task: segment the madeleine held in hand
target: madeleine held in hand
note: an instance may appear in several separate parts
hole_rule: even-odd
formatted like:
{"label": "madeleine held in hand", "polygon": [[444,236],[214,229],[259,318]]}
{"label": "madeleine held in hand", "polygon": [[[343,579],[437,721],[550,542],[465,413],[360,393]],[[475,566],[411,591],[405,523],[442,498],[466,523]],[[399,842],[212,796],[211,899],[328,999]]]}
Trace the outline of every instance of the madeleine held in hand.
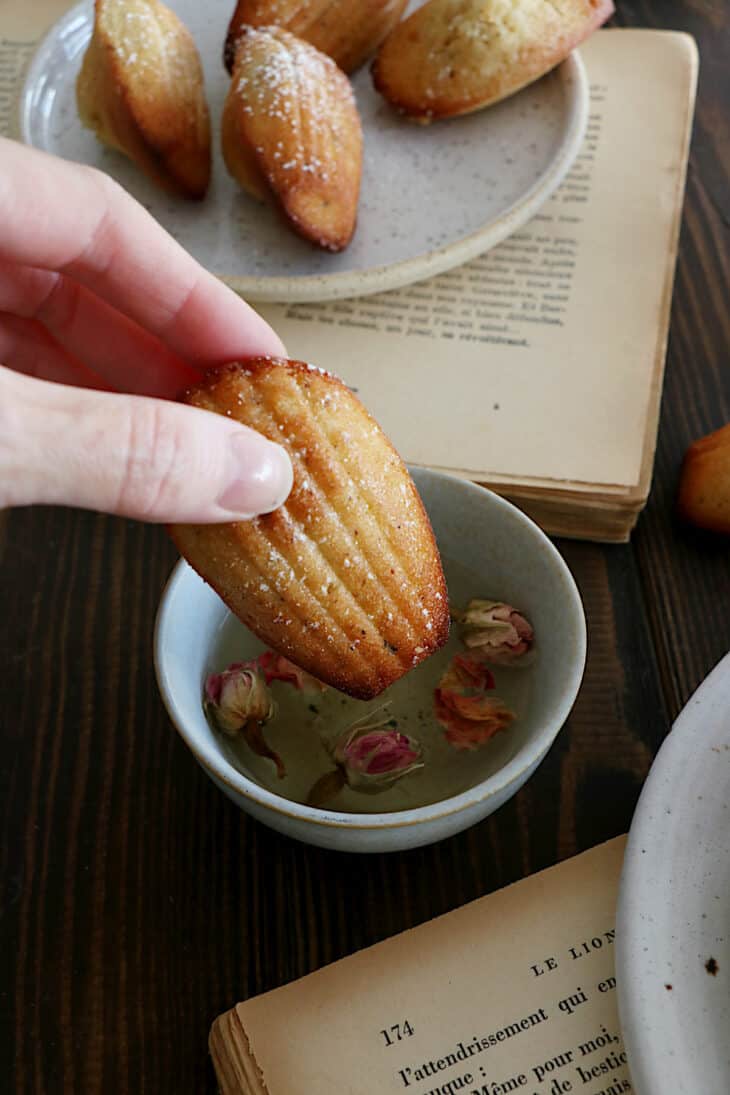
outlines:
{"label": "madeleine held in hand", "polygon": [[720,429],[694,442],[686,452],[681,475],[678,500],[678,510],[681,518],[704,529],[730,535],[730,423]]}
{"label": "madeleine held in hand", "polygon": [[185,395],[185,402],[246,425],[287,448],[294,470],[294,484],[286,504],[274,512],[251,520],[219,525],[174,525],[170,531],[180,551],[242,621],[268,645],[323,681],[359,699],[375,696],[446,642],[449,626],[447,593],[440,558],[423,504],[402,460],[360,401],[338,378],[299,362],[267,357],[250,359],[213,370]]}

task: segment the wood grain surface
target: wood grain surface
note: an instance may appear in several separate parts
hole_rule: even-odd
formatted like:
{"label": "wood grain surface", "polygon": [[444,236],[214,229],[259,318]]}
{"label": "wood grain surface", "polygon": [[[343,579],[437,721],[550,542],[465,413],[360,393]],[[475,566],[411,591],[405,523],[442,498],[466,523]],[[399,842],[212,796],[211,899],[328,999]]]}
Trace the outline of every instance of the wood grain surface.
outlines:
{"label": "wood grain surface", "polygon": [[157,695],[151,653],[155,607],[176,555],[162,530],[86,513],[43,507],[0,515],[0,670],[2,681],[0,788],[0,876],[2,1089],[26,1093],[204,1093],[216,1090],[205,1043],[210,1022],[231,1004],[432,917],[627,829],[644,776],[672,720],[703,677],[730,647],[730,543],[684,529],[673,517],[673,502],[682,454],[690,440],[730,420],[730,17],[725,0],[694,0],[661,4],[618,1],[617,24],[685,29],[697,37],[701,56],[699,96],[677,277],[654,488],[631,545],[615,547],[559,542],[584,597],[590,636],[587,672],[574,712],[544,764],[517,797],[484,823],[435,847],[389,856],[354,857],[312,849],[280,837],[247,818],[216,790],[173,731]]}

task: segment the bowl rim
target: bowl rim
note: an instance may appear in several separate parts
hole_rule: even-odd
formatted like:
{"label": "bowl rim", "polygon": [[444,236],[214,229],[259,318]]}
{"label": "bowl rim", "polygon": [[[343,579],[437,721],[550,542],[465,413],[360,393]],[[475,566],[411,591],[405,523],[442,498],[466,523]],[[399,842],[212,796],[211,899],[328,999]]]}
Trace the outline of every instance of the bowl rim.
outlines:
{"label": "bowl rim", "polygon": [[157,683],[166,710],[175,728],[200,765],[212,779],[259,808],[276,813],[289,820],[318,826],[325,829],[364,830],[388,830],[435,822],[480,804],[506,790],[540,762],[551,746],[573,707],[584,673],[587,644],[586,621],[580,594],[572,574],[560,553],[540,527],[516,506],[486,487],[444,472],[422,467],[410,468],[415,480],[422,477],[449,483],[479,501],[489,495],[492,504],[509,511],[530,535],[538,539],[562,579],[577,631],[577,652],[560,701],[538,733],[502,768],[467,790],[430,804],[399,811],[362,814],[324,810],[295,802],[266,789],[242,773],[213,748],[207,749],[197,732],[190,731],[169,684],[165,666],[164,635],[170,623],[175,593],[193,575],[202,580],[184,559],[178,560],[162,592],[154,626],[153,653]]}

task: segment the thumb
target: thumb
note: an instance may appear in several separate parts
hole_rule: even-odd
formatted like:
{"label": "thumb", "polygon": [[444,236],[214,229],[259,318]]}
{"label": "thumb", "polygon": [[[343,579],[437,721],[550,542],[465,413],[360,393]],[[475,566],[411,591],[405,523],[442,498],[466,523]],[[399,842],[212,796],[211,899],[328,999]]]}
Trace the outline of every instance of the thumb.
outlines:
{"label": "thumb", "polygon": [[292,485],[292,466],[286,450],[250,429],[218,415],[176,403],[142,397],[80,389],[33,379],[0,367],[0,507],[36,503],[67,504],[149,521],[209,523],[239,520],[270,511],[284,504]]}

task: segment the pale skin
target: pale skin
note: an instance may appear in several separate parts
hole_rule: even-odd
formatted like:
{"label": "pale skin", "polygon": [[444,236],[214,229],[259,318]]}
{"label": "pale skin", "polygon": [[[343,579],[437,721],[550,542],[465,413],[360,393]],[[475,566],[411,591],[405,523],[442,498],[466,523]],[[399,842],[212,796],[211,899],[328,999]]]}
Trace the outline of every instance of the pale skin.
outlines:
{"label": "pale skin", "polygon": [[282,448],[229,419],[174,402],[176,396],[208,367],[254,355],[285,353],[279,338],[255,312],[181,248],[150,215],[107,176],[0,138],[0,507],[39,503],[69,504],[154,522],[219,522],[245,518],[274,509],[285,501],[292,484],[291,462]]}

